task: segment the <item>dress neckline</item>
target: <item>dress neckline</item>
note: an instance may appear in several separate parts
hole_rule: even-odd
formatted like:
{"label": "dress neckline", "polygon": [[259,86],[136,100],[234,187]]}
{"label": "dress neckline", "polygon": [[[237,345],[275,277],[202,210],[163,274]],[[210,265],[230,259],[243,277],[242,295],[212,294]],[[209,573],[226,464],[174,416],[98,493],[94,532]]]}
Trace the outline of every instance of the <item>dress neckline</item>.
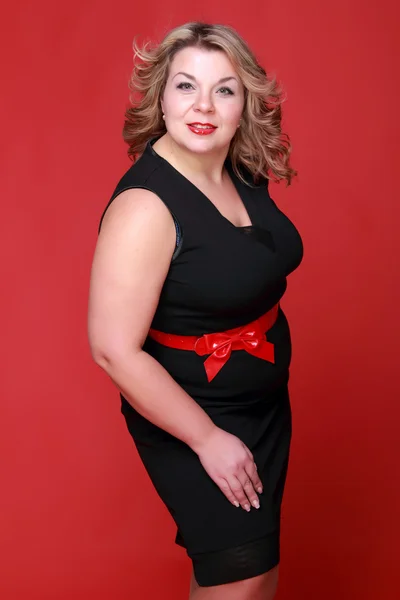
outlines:
{"label": "dress neckline", "polygon": [[224,165],[233,184],[241,200],[250,222],[250,225],[237,226],[220,212],[219,210],[207,195],[168,161],[154,150],[153,145],[159,138],[151,138],[147,143],[145,151],[149,152],[154,157],[170,168],[182,178],[206,200],[211,209],[221,219],[231,227],[237,230],[256,227],[255,218],[248,203],[245,201],[246,195],[245,185],[240,181],[234,171],[229,156],[227,156]]}

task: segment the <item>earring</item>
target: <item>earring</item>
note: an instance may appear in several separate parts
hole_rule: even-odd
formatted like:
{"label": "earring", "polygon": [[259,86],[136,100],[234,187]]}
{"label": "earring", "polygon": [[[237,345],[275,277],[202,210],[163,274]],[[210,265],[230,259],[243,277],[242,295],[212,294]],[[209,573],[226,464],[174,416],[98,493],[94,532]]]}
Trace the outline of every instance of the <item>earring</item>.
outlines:
{"label": "earring", "polygon": [[163,113],[162,116],[163,120],[165,120],[165,116]]}

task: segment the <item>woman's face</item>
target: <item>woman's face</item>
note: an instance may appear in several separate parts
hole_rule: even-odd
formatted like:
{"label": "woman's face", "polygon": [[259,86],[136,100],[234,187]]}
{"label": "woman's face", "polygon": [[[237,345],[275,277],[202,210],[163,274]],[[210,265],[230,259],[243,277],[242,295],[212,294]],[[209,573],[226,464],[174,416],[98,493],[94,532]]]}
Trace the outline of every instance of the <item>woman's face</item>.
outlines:
{"label": "woman's face", "polygon": [[227,151],[239,124],[244,105],[244,91],[243,86],[227,55],[221,51],[207,50],[194,47],[189,47],[178,52],[172,62],[161,103],[167,130],[174,142],[192,152],[200,154],[213,153],[220,151]]}

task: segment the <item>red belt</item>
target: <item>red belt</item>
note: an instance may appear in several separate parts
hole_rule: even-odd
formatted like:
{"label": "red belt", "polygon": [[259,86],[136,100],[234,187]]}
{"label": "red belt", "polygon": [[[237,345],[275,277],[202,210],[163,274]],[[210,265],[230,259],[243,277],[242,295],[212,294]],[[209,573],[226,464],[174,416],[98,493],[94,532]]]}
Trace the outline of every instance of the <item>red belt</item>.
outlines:
{"label": "red belt", "polygon": [[279,302],[266,313],[254,321],[246,325],[222,332],[206,334],[200,337],[196,336],[184,336],[166,333],[152,329],[149,332],[149,337],[165,346],[177,349],[194,351],[201,356],[211,354],[204,362],[207,377],[209,382],[214,378],[230,357],[232,350],[245,350],[250,354],[274,364],[274,345],[266,339],[266,332],[273,326],[277,319],[279,307]]}

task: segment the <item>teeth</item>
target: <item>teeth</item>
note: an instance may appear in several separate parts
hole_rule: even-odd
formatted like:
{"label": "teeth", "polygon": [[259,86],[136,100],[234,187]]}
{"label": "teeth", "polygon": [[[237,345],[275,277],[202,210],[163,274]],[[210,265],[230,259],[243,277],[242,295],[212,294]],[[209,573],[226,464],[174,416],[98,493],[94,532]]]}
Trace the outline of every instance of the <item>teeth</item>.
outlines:
{"label": "teeth", "polygon": [[203,125],[191,125],[194,127],[198,129],[211,129],[214,127],[211,127]]}

